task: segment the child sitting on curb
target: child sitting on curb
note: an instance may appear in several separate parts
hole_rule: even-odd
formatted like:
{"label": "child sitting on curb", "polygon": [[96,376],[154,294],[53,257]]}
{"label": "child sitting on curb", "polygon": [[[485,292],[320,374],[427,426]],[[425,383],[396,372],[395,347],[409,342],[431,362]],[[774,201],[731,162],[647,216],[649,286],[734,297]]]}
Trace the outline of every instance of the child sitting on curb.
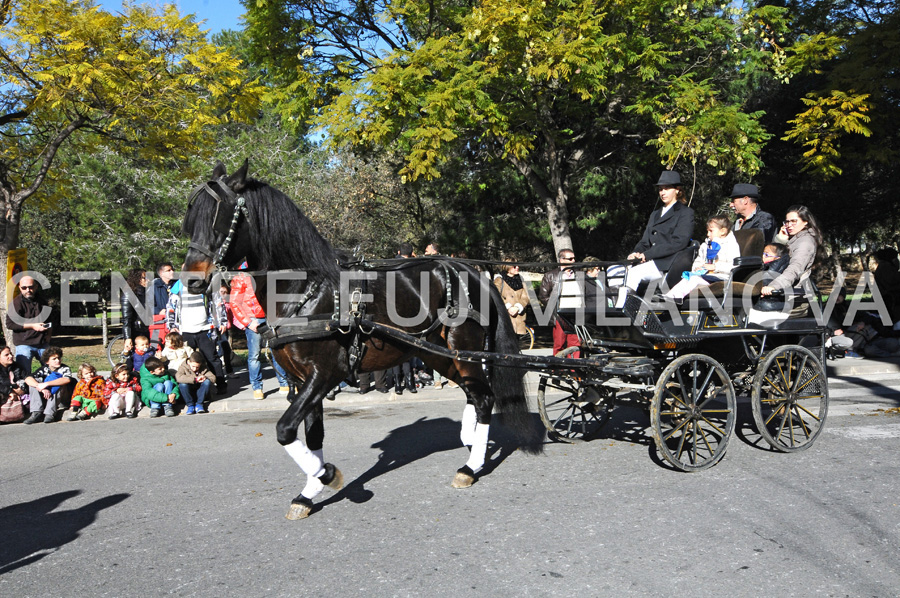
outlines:
{"label": "child sitting on curb", "polygon": [[104,395],[108,404],[107,410],[109,419],[115,419],[120,417],[124,414],[127,418],[136,418],[140,407],[140,398],[141,388],[138,378],[132,371],[129,365],[125,363],[119,363],[114,368],[104,390]]}
{"label": "child sitting on curb", "polygon": [[94,366],[85,362],[78,369],[78,381],[75,386],[71,403],[71,413],[67,421],[86,420],[104,410],[106,406],[104,391],[106,380],[98,374]]}
{"label": "child sitting on curb", "polygon": [[195,351],[180,367],[176,375],[176,380],[179,386],[180,393],[186,404],[187,408],[186,414],[205,413],[204,402],[212,386],[216,381],[216,377],[209,369],[202,354]]}
{"label": "child sitting on curb", "polygon": [[173,377],[167,373],[165,364],[159,359],[155,357],[151,357],[144,362],[140,371],[141,397],[142,402],[150,408],[150,418],[159,417],[164,410],[166,417],[175,417],[174,405],[180,395],[178,386]]}

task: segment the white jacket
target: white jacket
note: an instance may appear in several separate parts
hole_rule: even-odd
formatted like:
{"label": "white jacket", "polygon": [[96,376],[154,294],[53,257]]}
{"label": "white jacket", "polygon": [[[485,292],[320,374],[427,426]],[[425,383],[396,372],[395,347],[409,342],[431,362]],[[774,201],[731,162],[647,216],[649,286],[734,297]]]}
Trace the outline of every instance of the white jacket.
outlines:
{"label": "white jacket", "polygon": [[[733,268],[735,258],[741,257],[740,247],[733,233],[730,231],[726,237],[715,240],[720,244],[720,250],[713,263],[715,268],[708,273],[723,279],[726,279]],[[698,255],[692,266],[692,272],[707,266],[706,255],[709,243],[709,239],[700,246]]]}

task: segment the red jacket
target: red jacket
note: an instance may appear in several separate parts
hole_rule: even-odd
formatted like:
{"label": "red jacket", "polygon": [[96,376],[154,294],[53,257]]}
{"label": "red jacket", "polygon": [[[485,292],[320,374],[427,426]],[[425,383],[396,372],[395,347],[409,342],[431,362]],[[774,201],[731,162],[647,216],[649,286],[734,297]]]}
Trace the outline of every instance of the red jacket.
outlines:
{"label": "red jacket", "polygon": [[240,324],[239,328],[247,328],[253,318],[260,320],[265,319],[265,313],[262,307],[259,303],[254,292],[252,284],[252,277],[242,273],[231,279],[231,286],[230,301],[235,323]]}
{"label": "red jacket", "polygon": [[141,386],[138,377],[132,374],[126,382],[122,382],[112,377],[107,381],[103,393],[107,403],[112,394],[120,387],[124,387],[133,391],[138,395],[141,391]]}

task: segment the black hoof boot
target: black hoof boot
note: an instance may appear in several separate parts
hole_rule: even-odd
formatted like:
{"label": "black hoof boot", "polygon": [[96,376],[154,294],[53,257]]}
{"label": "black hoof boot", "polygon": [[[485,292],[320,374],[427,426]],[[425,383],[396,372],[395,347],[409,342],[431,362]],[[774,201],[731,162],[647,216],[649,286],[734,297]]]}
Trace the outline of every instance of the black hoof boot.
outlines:
{"label": "black hoof boot", "polygon": [[343,476],[340,470],[330,463],[325,463],[325,473],[318,478],[322,484],[335,490],[340,490],[343,486]]}

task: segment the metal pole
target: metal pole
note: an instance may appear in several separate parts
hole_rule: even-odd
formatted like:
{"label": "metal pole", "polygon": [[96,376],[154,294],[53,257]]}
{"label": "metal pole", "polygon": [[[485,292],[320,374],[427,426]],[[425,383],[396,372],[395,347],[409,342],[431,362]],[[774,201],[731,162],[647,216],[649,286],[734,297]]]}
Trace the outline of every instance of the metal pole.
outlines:
{"label": "metal pole", "polygon": [[108,346],[108,331],[107,310],[108,306],[105,298],[101,300],[102,322],[102,338],[103,346],[106,347]]}

